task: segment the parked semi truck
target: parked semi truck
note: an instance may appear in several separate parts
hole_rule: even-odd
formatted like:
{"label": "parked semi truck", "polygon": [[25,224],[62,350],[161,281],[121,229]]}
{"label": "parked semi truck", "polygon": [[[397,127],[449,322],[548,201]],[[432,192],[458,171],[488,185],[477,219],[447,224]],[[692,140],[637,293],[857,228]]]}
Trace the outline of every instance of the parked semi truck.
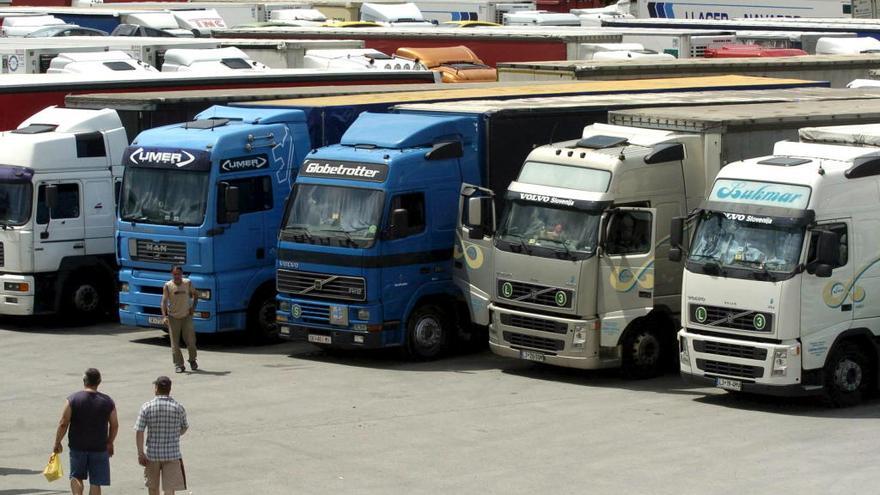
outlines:
{"label": "parked semi truck", "polygon": [[615,4],[619,13],[637,18],[687,19],[714,20],[722,20],[738,18],[753,18],[808,17],[823,18],[852,17],[852,2],[848,0],[804,0],[796,3],[783,0],[764,1],[759,4],[746,0],[710,0],[697,3],[688,1],[675,0],[663,2],[657,2],[649,0],[620,0]]}
{"label": "parked semi truck", "polygon": [[880,119],[880,106],[859,100],[851,101],[656,108],[614,111],[608,117],[612,125],[597,124],[585,128],[581,139],[542,146],[530,153],[516,181],[503,193],[505,213],[496,225],[489,197],[492,193],[475,187],[463,189],[459,232],[462,263],[457,279],[469,297],[473,320],[490,326],[490,348],[498,355],[563,366],[590,369],[621,366],[627,376],[652,377],[675,364],[676,337],[681,305],[681,266],[667,258],[670,221],[696,208],[710,188],[715,175],[724,165],[771,149],[776,140],[797,136],[797,129],[810,122],[858,122],[872,117]]}
{"label": "parked semi truck", "polygon": [[[282,335],[305,335],[309,341],[323,346],[364,348],[403,347],[415,358],[435,358],[460,337],[461,341],[481,341],[480,328],[473,332],[469,322],[486,325],[485,319],[471,319],[463,293],[453,283],[453,273],[464,268],[465,259],[454,256],[458,197],[462,182],[501,191],[515,177],[524,158],[534,146],[579,135],[583,125],[606,119],[609,103],[602,101],[578,105],[577,96],[503,101],[462,102],[399,108],[400,114],[362,114],[343,135],[341,143],[311,152],[301,167],[282,225],[278,253],[278,313]],[[659,92],[670,90],[660,83],[644,90]],[[617,106],[629,105],[618,97]]]}
{"label": "parked semi truck", "polygon": [[0,315],[30,315],[62,311],[72,317],[90,317],[113,310],[115,299],[116,267],[114,256],[115,185],[122,177],[122,154],[127,144],[126,132],[114,110],[80,110],[49,107],[31,116],[14,130],[0,133],[0,256],[0,290]]}
{"label": "parked semi truck", "polygon": [[785,141],[776,144],[771,155],[740,161],[723,168],[704,203],[690,218],[694,221],[693,236],[684,255],[683,218],[673,224],[674,256],[686,258],[681,302],[685,316],[682,320],[679,357],[684,378],[728,390],[783,395],[821,394],[834,406],[852,406],[877,389],[880,333],[877,322],[880,310],[875,298],[878,290],[878,231],[875,224],[880,153],[880,129],[876,124],[801,129],[801,142]]}

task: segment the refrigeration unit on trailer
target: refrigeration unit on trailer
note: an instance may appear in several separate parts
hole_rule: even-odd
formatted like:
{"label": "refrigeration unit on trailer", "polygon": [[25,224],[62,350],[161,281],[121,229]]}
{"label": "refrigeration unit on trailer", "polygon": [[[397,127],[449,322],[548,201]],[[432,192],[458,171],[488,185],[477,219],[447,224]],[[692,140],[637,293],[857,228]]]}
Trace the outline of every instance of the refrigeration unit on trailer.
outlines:
{"label": "refrigeration unit on trailer", "polygon": [[465,263],[460,271],[461,286],[469,291],[474,319],[490,323],[490,348],[498,355],[569,367],[591,369],[620,366],[628,376],[648,378],[674,366],[682,301],[681,266],[668,258],[671,220],[696,208],[710,189],[715,175],[726,164],[771,149],[776,140],[796,136],[799,127],[812,122],[856,121],[874,115],[880,119],[880,104],[862,100],[654,108],[613,111],[608,119],[613,125],[597,124],[584,128],[582,139],[543,146],[531,152],[515,182],[495,195],[504,201],[504,215],[496,225],[484,197],[490,193],[474,189],[464,191],[462,202],[461,251]]}
{"label": "refrigeration unit on trailer", "polygon": [[676,221],[677,256],[686,258],[682,292],[683,317],[680,344],[681,373],[690,380],[728,390],[782,395],[822,394],[832,406],[852,406],[877,390],[880,355],[880,306],[875,299],[880,288],[877,217],[880,162],[880,128],[876,124],[800,129],[801,142],[784,141],[777,143],[771,155],[736,162],[723,168],[704,204],[691,215],[693,234],[689,244],[682,234],[684,219]]}
{"label": "refrigeration unit on trailer", "polygon": [[581,26],[581,20],[577,15],[569,13],[564,13],[552,12],[541,10],[534,10],[532,11],[523,11],[508,13],[504,13],[502,23],[506,26]]}
{"label": "refrigeration unit on trailer", "polygon": [[210,49],[197,49],[175,48],[166,50],[161,68],[162,72],[188,72],[211,73],[236,71],[257,72],[262,72],[270,70],[266,65],[252,60],[240,49],[233,47]]}
{"label": "refrigeration unit on trailer", "polygon": [[658,60],[659,59],[672,59],[677,58],[673,55],[668,53],[659,53],[653,50],[647,50],[639,43],[584,43],[579,46],[580,54],[577,59],[584,60],[613,60],[636,59]]}
{"label": "refrigeration unit on trailer", "polygon": [[412,60],[395,55],[388,55],[373,49],[318,49],[305,51],[303,68],[349,70],[418,70],[425,67]]}
{"label": "refrigeration unit on trailer", "polygon": [[27,315],[61,312],[66,316],[93,316],[114,310],[116,283],[114,228],[116,197],[114,192],[122,174],[122,154],[127,144],[126,132],[114,110],[80,110],[49,107],[28,118],[17,129],[0,133],[0,212],[3,228],[0,232],[0,290],[0,315]]}
{"label": "refrigeration unit on trailer", "polygon": [[707,48],[736,43],[736,36],[732,31],[716,30],[712,31],[706,30],[637,29],[614,29],[605,28],[612,32],[618,32],[622,37],[622,43],[640,43],[646,49],[670,54],[677,58],[696,58],[703,57],[704,53]]}
{"label": "refrigeration unit on trailer", "polygon": [[89,52],[66,52],[60,53],[52,59],[46,72],[50,74],[93,74],[105,72],[124,72],[128,74],[139,73],[156,73],[157,69],[134,58],[127,53],[116,50]]}
{"label": "refrigeration unit on trailer", "polygon": [[[341,144],[323,147],[308,155],[299,172],[287,209],[278,246],[278,315],[283,335],[303,335],[311,342],[326,346],[363,348],[402,347],[416,358],[435,358],[456,341],[485,342],[484,327],[471,327],[468,322],[486,326],[486,318],[471,320],[465,295],[453,281],[453,275],[473,264],[494,275],[482,252],[455,242],[458,198],[463,183],[475,184],[471,191],[506,188],[532,147],[552,140],[579,136],[584,124],[606,119],[611,94],[586,104],[562,95],[550,98],[437,104],[398,107],[399,114],[362,114],[343,135]],[[659,82],[642,81],[641,91],[674,91],[670,84],[689,84],[685,78]],[[629,81],[616,81],[601,90],[617,93],[639,92]],[[615,104],[625,106],[638,95],[618,96]],[[702,90],[712,89],[711,80],[703,80]],[[672,92],[654,101],[676,98]],[[495,98],[503,98],[506,91],[499,91]]]}

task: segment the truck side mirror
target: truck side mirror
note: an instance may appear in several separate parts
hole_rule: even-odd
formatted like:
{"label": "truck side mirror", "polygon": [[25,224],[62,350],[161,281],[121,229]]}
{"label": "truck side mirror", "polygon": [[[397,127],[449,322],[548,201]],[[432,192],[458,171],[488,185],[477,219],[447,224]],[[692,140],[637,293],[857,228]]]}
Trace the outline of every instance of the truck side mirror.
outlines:
{"label": "truck side mirror", "polygon": [[675,217],[671,220],[670,227],[670,242],[671,248],[668,253],[668,258],[670,261],[677,262],[681,261],[682,257],[682,245],[684,237],[684,226],[686,219],[685,217]]}
{"label": "truck side mirror", "polygon": [[816,251],[816,259],[813,264],[812,271],[815,276],[822,278],[829,278],[832,274],[833,266],[836,265],[840,257],[840,241],[838,233],[827,231],[817,231],[819,236],[817,240]]}
{"label": "truck side mirror", "polygon": [[484,196],[482,197],[474,197],[468,198],[468,209],[466,226],[468,229],[468,238],[472,240],[482,239],[487,233],[491,231],[491,227],[485,220],[486,214],[492,206],[489,202],[493,201],[491,197]]}
{"label": "truck side mirror", "polygon": [[46,206],[50,212],[56,209],[58,205],[58,186],[54,184],[49,184],[51,185],[46,185],[44,190]]}
{"label": "truck side mirror", "polygon": [[408,210],[399,208],[392,211],[391,215],[390,232],[390,239],[396,239],[402,237],[409,227]]}
{"label": "truck side mirror", "polygon": [[234,223],[238,221],[240,216],[239,202],[240,198],[240,191],[238,187],[224,184],[222,189],[223,195],[223,209],[225,213],[225,223]]}

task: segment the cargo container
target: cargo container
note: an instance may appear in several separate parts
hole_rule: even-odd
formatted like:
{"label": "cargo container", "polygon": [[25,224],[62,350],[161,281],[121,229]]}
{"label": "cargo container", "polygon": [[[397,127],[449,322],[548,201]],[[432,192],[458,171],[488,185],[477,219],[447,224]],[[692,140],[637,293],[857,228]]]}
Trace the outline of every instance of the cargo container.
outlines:
{"label": "cargo container", "polygon": [[498,67],[499,81],[530,80],[605,80],[721,74],[786,77],[829,82],[832,87],[845,87],[852,79],[865,78],[871,70],[880,68],[880,56],[865,54],[861,55],[817,55],[806,57],[784,57],[753,59],[707,59],[630,61],[583,61],[517,62],[500,63]]}

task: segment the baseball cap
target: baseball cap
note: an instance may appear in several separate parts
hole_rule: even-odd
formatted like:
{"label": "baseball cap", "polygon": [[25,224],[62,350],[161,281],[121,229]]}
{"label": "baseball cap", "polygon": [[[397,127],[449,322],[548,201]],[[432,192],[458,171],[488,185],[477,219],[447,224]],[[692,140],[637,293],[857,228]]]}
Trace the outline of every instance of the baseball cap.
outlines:
{"label": "baseball cap", "polygon": [[164,389],[164,388],[168,388],[170,387],[172,382],[170,378],[166,376],[160,376],[155,379],[153,383],[153,384],[158,386]]}

